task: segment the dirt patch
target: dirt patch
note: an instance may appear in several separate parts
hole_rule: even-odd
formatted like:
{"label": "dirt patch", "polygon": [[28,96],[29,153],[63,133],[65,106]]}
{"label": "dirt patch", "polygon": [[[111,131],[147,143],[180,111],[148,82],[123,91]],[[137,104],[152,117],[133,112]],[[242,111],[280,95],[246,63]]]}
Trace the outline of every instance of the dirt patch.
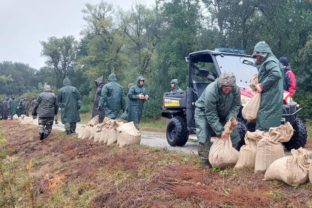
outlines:
{"label": "dirt patch", "polygon": [[[43,142],[39,141],[38,131],[34,126],[20,125],[14,121],[0,121],[6,141],[8,142],[6,146],[9,150],[9,156],[14,157],[15,161],[19,161],[20,166],[29,166],[29,174],[33,180],[35,205],[45,207],[181,207],[307,207],[311,204],[312,186],[308,184],[298,187],[291,187],[283,183],[275,181],[271,182],[263,181],[263,175],[255,175],[252,170],[245,170],[237,171],[232,169],[218,170],[207,170],[199,166],[196,156],[139,146],[133,146],[125,148],[110,147],[87,140],[79,140],[73,136],[67,136],[60,132],[55,131]],[[312,147],[312,143],[310,139],[307,147]]]}

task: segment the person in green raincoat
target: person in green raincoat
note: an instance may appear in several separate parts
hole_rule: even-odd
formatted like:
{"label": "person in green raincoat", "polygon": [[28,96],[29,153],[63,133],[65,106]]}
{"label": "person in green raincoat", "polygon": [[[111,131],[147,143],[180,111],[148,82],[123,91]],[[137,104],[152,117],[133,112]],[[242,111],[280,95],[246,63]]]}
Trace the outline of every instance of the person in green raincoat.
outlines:
{"label": "person in green raincoat", "polygon": [[178,79],[172,79],[170,83],[171,88],[171,92],[183,92],[183,90],[179,87],[178,83]]}
{"label": "person in green raincoat", "polygon": [[16,101],[14,96],[13,95],[11,99],[9,99],[9,104],[10,118],[13,119],[13,117],[17,112],[17,101]]}
{"label": "person in green raincoat", "polygon": [[[219,78],[207,86],[202,94],[195,104],[195,114],[196,134],[199,142],[198,149],[198,155],[201,160],[202,164],[210,168],[211,168],[208,158],[210,148],[212,144],[210,140],[213,135],[221,138],[219,139],[226,139],[229,137],[228,133],[224,132],[224,126],[227,121],[232,118],[237,118],[241,106],[240,89],[236,84],[236,80],[235,76],[231,73],[222,73]],[[236,127],[231,136],[233,147],[238,148],[240,140],[240,136]]]}
{"label": "person in green raincoat", "polygon": [[123,88],[120,84],[117,83],[117,79],[115,74],[111,73],[108,78],[108,83],[104,85],[101,91],[101,97],[99,103],[99,107],[100,111],[104,111],[105,118],[106,117],[108,117],[112,119],[116,119],[120,114],[120,112],[125,110],[125,104],[123,94],[124,93]]}
{"label": "person in green raincoat", "polygon": [[268,131],[272,127],[276,127],[281,125],[282,114],[283,106],[283,75],[281,66],[278,59],[275,57],[267,43],[262,40],[255,45],[253,54],[251,55],[256,59],[256,63],[258,70],[258,83],[256,86],[256,91],[261,94],[260,106],[258,111],[256,123],[256,129],[264,131]]}
{"label": "person in green raincoat", "polygon": [[136,84],[134,85],[129,89],[128,96],[129,101],[128,110],[129,115],[128,116],[128,122],[133,121],[137,128],[139,128],[139,124],[141,119],[144,105],[145,102],[149,100],[149,97],[144,86],[145,80],[142,75],[137,78]]}
{"label": "person in green raincoat", "polygon": [[66,134],[71,134],[75,133],[76,127],[76,123],[80,121],[80,115],[79,111],[81,106],[81,97],[79,92],[76,87],[71,86],[71,82],[69,78],[67,76],[63,81],[63,85],[64,85],[60,90],[59,88],[58,97],[58,102],[61,109],[61,120],[62,122],[65,126]]}

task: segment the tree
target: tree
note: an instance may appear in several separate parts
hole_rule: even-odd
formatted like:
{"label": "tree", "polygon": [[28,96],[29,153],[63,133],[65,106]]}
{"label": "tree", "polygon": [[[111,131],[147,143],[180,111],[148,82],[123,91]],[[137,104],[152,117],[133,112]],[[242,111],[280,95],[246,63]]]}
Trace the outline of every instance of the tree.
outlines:
{"label": "tree", "polygon": [[73,70],[73,65],[76,57],[75,57],[77,50],[77,43],[74,38],[73,36],[67,36],[62,38],[50,37],[47,42],[43,41],[41,43],[43,48],[42,51],[42,56],[45,56],[47,59],[46,63],[48,67],[53,69],[56,77],[56,85],[58,88],[62,86],[62,81],[68,74],[70,70]]}

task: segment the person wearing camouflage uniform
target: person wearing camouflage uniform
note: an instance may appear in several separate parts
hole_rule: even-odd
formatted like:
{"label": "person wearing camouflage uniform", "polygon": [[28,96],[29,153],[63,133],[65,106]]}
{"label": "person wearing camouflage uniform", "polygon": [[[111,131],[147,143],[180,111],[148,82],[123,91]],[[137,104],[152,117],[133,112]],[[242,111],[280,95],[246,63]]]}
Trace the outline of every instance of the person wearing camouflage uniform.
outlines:
{"label": "person wearing camouflage uniform", "polygon": [[283,74],[282,67],[277,58],[275,57],[267,43],[262,40],[255,45],[253,54],[251,55],[256,59],[256,63],[258,70],[258,82],[260,83],[255,86],[257,92],[261,94],[260,106],[258,111],[256,123],[256,129],[264,131],[268,131],[272,127],[276,127],[281,125],[282,114],[283,108]]}
{"label": "person wearing camouflage uniform", "polygon": [[[200,158],[202,163],[210,168],[211,166],[208,159],[209,151],[212,144],[210,140],[212,136],[216,136],[222,139],[226,139],[229,135],[224,131],[224,126],[227,121],[232,118],[237,118],[241,106],[240,89],[236,84],[236,80],[235,76],[231,73],[222,73],[218,79],[207,86],[202,94],[195,104],[195,114],[196,134],[199,142],[198,149],[198,154]],[[233,147],[237,148],[240,140],[240,136],[237,129],[232,132],[231,137]]]}
{"label": "person wearing camouflage uniform", "polygon": [[45,85],[44,88],[44,92],[43,92],[38,96],[37,100],[32,112],[33,117],[35,120],[38,114],[39,133],[40,139],[41,140],[42,140],[48,137],[52,130],[53,120],[55,115],[57,115],[58,111],[58,106],[57,99],[56,95],[52,92],[51,88],[49,85]]}
{"label": "person wearing camouflage uniform", "polygon": [[171,92],[183,92],[183,90],[179,87],[178,83],[178,79],[172,79],[170,83],[171,87]]}
{"label": "person wearing camouflage uniform", "polygon": [[79,92],[76,87],[71,86],[71,81],[66,77],[63,81],[63,85],[64,85],[60,90],[59,88],[58,97],[58,102],[61,109],[61,120],[65,127],[66,134],[71,134],[75,133],[76,127],[76,123],[80,121],[80,115],[79,111],[81,107],[81,97]]}
{"label": "person wearing camouflage uniform", "polygon": [[134,85],[129,89],[128,96],[129,101],[128,110],[129,115],[128,116],[128,122],[133,121],[137,128],[139,128],[139,124],[142,116],[142,113],[144,105],[145,102],[148,101],[149,97],[144,86],[145,78],[144,80],[143,76],[139,76],[137,79],[136,84]]}
{"label": "person wearing camouflage uniform", "polygon": [[120,114],[120,112],[125,110],[125,102],[123,96],[124,93],[123,88],[120,84],[117,83],[117,79],[115,74],[113,73],[109,75],[108,79],[109,83],[105,84],[102,89],[101,96],[99,103],[99,107],[100,111],[104,111],[105,118],[106,117],[108,117],[112,119],[116,119]]}
{"label": "person wearing camouflage uniform", "polygon": [[105,82],[103,76],[98,77],[95,81],[96,87],[96,93],[95,93],[93,109],[92,114],[92,118],[98,115],[101,117],[104,117],[104,115],[100,115],[101,112],[99,110],[99,103],[101,95],[101,91],[103,86]]}

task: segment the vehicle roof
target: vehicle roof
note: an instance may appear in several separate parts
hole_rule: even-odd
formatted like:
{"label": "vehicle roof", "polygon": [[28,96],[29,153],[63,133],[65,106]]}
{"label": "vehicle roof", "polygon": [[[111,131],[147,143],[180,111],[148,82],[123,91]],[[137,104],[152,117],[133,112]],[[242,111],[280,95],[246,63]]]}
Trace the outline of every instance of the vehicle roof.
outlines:
{"label": "vehicle roof", "polygon": [[208,50],[203,50],[192,52],[187,56],[190,57],[194,57],[194,56],[207,54],[214,55],[220,55],[222,54],[227,55],[240,56],[247,57],[251,57],[250,55],[242,54],[234,53],[222,52],[211,50],[206,49]]}

